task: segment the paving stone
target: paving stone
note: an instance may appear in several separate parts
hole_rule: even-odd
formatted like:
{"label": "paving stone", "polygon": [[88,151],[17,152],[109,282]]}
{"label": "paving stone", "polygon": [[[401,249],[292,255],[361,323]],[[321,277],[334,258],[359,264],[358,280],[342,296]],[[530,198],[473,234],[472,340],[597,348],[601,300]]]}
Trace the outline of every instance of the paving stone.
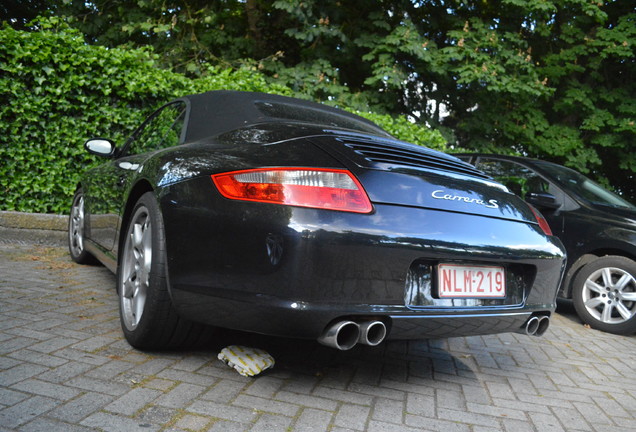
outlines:
{"label": "paving stone", "polygon": [[116,414],[120,414],[126,416],[131,416],[151,402],[158,398],[161,394],[161,392],[157,390],[153,390],[139,387],[140,388],[135,388],[128,392],[105,407],[105,410]]}
{"label": "paving stone", "polygon": [[412,393],[409,393],[407,397],[406,412],[417,415],[430,418],[435,417],[436,410],[436,406],[434,397],[430,396]]}
{"label": "paving stone", "polygon": [[202,430],[207,427],[211,420],[205,417],[188,414],[179,419],[175,425],[178,428],[185,429],[193,431],[198,431]]}
{"label": "paving stone", "polygon": [[421,432],[425,429],[411,427],[403,425],[399,425],[399,426],[394,423],[387,423],[375,420],[371,420],[366,430],[368,432]]}
{"label": "paving stone", "polygon": [[50,370],[45,373],[38,374],[40,379],[55,383],[66,383],[71,379],[81,375],[86,372],[94,368],[96,366],[86,363],[73,361],[71,362],[67,362],[60,366]]}
{"label": "paving stone", "polygon": [[[8,355],[17,362],[19,361],[26,362],[43,366],[50,368],[55,368],[64,364],[68,361],[56,355],[49,355],[40,353],[27,349],[16,351]],[[4,367],[4,369],[8,369],[10,367]]]}
{"label": "paving stone", "polygon": [[293,432],[320,432],[327,431],[333,417],[333,413],[321,410],[309,408],[305,408],[300,415],[293,427]]}
{"label": "paving stone", "polygon": [[57,407],[46,415],[70,423],[76,424],[91,414],[100,411],[109,403],[113,400],[113,397],[97,393],[87,393],[70,400],[66,403]]}
{"label": "paving stone", "polygon": [[348,388],[349,391],[356,393],[360,393],[382,398],[391,399],[399,401],[403,401],[407,394],[403,391],[378,387],[377,385],[373,386],[369,385],[355,383],[351,383]]}
{"label": "paving stone", "polygon": [[564,431],[563,427],[556,416],[552,414],[534,413],[529,413],[529,417],[537,429],[543,432],[560,432]]}
{"label": "paving stone", "polygon": [[282,388],[283,390],[294,393],[311,394],[315,388],[319,381],[319,379],[315,377],[310,377],[302,375],[296,377],[292,380],[288,380]]}
{"label": "paving stone", "polygon": [[316,396],[331,399],[348,403],[363,405],[371,405],[373,398],[372,396],[355,393],[323,387],[318,387],[320,388],[316,388],[312,395]]}
{"label": "paving stone", "polygon": [[172,423],[183,415],[183,411],[176,409],[153,405],[149,405],[142,410],[135,418],[140,424],[161,425],[165,425]]}
{"label": "paving stone", "polygon": [[62,385],[53,383],[51,383],[36,379],[27,379],[29,380],[22,381],[12,386],[11,388],[25,393],[29,393],[37,395],[44,396],[55,399],[66,400],[72,399],[81,393],[79,390]]}
{"label": "paving stone", "polygon": [[450,391],[441,389],[436,391],[436,398],[437,406],[443,408],[448,408],[458,410],[465,410],[466,406],[466,401],[463,392],[459,391]]}
{"label": "paving stone", "polygon": [[255,397],[248,395],[239,395],[233,403],[233,405],[245,407],[264,412],[280,414],[292,417],[296,415],[300,408],[298,405],[285,402]]}
{"label": "paving stone", "polygon": [[261,415],[254,425],[250,430],[252,432],[289,432],[289,426],[293,419],[279,415],[265,414]]}
{"label": "paving stone", "polygon": [[252,423],[257,415],[256,410],[249,408],[238,407],[209,401],[202,401],[198,400],[193,402],[190,406],[186,408],[186,411],[197,414],[206,415],[215,418],[243,423]]}
{"label": "paving stone", "polygon": [[172,408],[183,408],[192,400],[196,398],[205,391],[205,387],[185,383],[181,383],[165,393],[157,399],[155,403],[162,406]]}
{"label": "paving stone", "polygon": [[130,386],[110,381],[105,381],[82,376],[71,379],[66,384],[86,391],[90,391],[115,396],[120,396],[125,394],[130,391]]}
{"label": "paving stone", "polygon": [[215,402],[226,403],[233,401],[243,390],[248,384],[231,380],[219,380],[205,393],[199,398]]}
{"label": "paving stone", "polygon": [[52,409],[60,403],[59,401],[49,398],[38,396],[33,396],[14,405],[4,409],[0,410],[0,426],[3,427],[16,429],[18,427],[29,422]]}
{"label": "paving stone", "polygon": [[405,424],[410,427],[418,428],[418,430],[441,432],[470,432],[471,428],[469,424],[462,423],[452,420],[442,420],[435,418],[416,416],[409,414],[405,414]]}
{"label": "paving stone", "polygon": [[260,377],[256,380],[250,385],[246,387],[245,392],[250,395],[265,398],[270,398],[274,396],[279,390],[284,383],[284,381],[280,379],[266,376]]}
{"label": "paving stone", "polygon": [[343,404],[338,410],[334,422],[336,426],[347,428],[360,431],[364,430],[371,410],[370,407],[348,404]]}
{"label": "paving stone", "polygon": [[331,399],[294,393],[283,391],[276,393],[275,400],[281,401],[299,405],[305,407],[315,408],[320,410],[335,411],[339,403]]}
{"label": "paving stone", "polygon": [[89,432],[94,431],[94,429],[74,424],[66,423],[58,420],[40,417],[21,427],[20,428],[20,432],[44,432],[42,431],[51,432]]}
{"label": "paving stone", "polygon": [[90,416],[81,422],[80,424],[87,427],[106,432],[119,432],[123,431],[130,432],[150,432],[159,430],[159,426],[142,423],[130,418],[119,416],[112,414],[99,412]]}
{"label": "paving stone", "polygon": [[208,430],[208,432],[243,432],[249,430],[249,427],[242,423],[233,422],[229,421],[221,420],[217,420]]}
{"label": "paving stone", "polygon": [[0,387],[0,409],[3,406],[11,406],[16,404],[24,400],[29,398],[29,395],[24,393],[13,390],[6,388]]}
{"label": "paving stone", "polygon": [[41,366],[25,363],[23,364],[19,364],[5,371],[0,371],[0,386],[8,387],[16,383],[38,375],[49,370],[48,368]]}
{"label": "paving stone", "polygon": [[405,406],[404,402],[390,399],[380,398],[376,398],[371,418],[383,422],[401,424],[403,423],[403,416],[405,412]]}

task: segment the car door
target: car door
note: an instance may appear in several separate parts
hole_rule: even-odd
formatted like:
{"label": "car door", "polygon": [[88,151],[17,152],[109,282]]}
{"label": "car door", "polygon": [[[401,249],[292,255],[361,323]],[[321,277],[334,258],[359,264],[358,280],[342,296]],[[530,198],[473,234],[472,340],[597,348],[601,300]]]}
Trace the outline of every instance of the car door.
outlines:
{"label": "car door", "polygon": [[150,155],[156,151],[179,144],[182,139],[186,107],[184,102],[176,101],[162,107],[151,115],[134,132],[119,151],[118,156],[93,170],[90,178],[87,182],[87,203],[90,232],[91,239],[97,243],[104,252],[109,251],[111,255],[116,256],[117,252],[117,237],[122,224],[122,217],[128,194],[134,182],[140,176],[140,168]]}

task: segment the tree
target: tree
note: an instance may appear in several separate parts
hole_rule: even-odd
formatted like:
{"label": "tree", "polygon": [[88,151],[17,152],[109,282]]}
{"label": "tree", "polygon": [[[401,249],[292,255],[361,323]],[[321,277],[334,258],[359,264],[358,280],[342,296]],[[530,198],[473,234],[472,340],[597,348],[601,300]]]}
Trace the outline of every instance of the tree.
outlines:
{"label": "tree", "polygon": [[260,0],[174,1],[144,0],[122,3],[106,1],[57,0],[46,11],[57,14],[82,31],[88,42],[110,46],[153,46],[165,66],[194,75],[205,74],[208,66],[251,67],[293,90],[299,96],[355,109],[408,117],[415,122],[439,128],[454,148],[505,153],[520,153],[569,165],[610,185],[629,199],[636,199],[634,176],[636,161],[634,146],[636,107],[635,75],[636,15],[630,0],[379,0]]}

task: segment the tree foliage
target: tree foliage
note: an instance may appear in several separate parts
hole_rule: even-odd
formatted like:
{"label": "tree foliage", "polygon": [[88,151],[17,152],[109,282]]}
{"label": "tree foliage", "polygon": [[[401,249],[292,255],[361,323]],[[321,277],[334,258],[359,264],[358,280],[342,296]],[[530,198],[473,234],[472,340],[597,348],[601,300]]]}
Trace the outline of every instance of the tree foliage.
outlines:
{"label": "tree foliage", "polygon": [[[269,82],[254,68],[246,66],[237,69],[221,68],[206,64],[204,73],[194,79],[161,67],[161,57],[149,47],[126,49],[85,44],[82,33],[71,29],[57,17],[31,24],[35,31],[23,31],[6,26],[0,30],[0,128],[3,132],[0,136],[0,209],[26,211],[64,213],[68,209],[79,175],[92,160],[83,149],[81,144],[90,137],[105,136],[121,143],[132,130],[151,112],[160,105],[178,96],[218,89],[253,91],[290,95],[293,91],[282,85]],[[398,138],[440,149],[444,148],[445,142],[439,133],[399,118],[366,112],[358,113],[372,119]]]}
{"label": "tree foliage", "polygon": [[[633,200],[636,195],[634,176],[636,157],[633,141],[636,130],[635,74],[636,14],[631,0],[378,0],[214,0],[141,0],[124,2],[68,0],[48,2],[42,12],[60,16],[82,31],[89,43],[107,46],[153,46],[162,64],[194,76],[207,75],[210,65],[235,68],[245,64],[257,69],[271,80],[291,88],[296,95],[366,111],[408,116],[419,123],[440,128],[453,146],[474,150],[524,154],[563,163],[600,179]],[[25,21],[16,10],[8,16],[16,26]],[[28,3],[31,15],[38,1],[12,0],[16,3]]]}
{"label": "tree foliage", "polygon": [[125,50],[86,45],[79,33],[64,27],[59,31],[53,31],[56,19],[43,24],[41,30],[36,32],[19,31],[6,27],[0,30],[0,97],[3,102],[0,106],[0,159],[0,209],[57,213],[66,212],[80,173],[90,159],[82,147],[84,140],[96,136],[107,136],[120,142],[158,105],[177,96],[207,90],[224,88],[281,93],[290,93],[286,88],[266,83],[263,77],[246,70],[230,72],[210,68],[204,78],[193,80],[182,75],[157,67],[158,56],[147,49]]}

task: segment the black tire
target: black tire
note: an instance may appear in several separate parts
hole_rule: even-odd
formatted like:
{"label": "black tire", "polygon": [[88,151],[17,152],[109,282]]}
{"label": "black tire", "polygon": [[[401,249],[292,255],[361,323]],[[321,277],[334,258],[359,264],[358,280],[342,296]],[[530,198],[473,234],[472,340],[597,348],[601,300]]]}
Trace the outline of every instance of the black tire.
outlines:
{"label": "black tire", "polygon": [[73,200],[69,216],[68,229],[68,242],[70,257],[76,262],[80,264],[92,264],[97,263],[95,259],[90,253],[86,251],[84,243],[85,241],[85,224],[84,195],[81,188],[76,191]]}
{"label": "black tire", "polygon": [[117,290],[119,297],[120,321],[126,339],[133,347],[143,350],[153,350],[176,349],[192,345],[206,333],[205,326],[193,323],[179,316],[172,304],[168,290],[166,274],[166,255],[163,219],[158,205],[153,194],[149,192],[141,196],[135,205],[127,222],[124,239],[120,254],[117,278]]}
{"label": "black tire", "polygon": [[604,256],[585,265],[578,273],[573,282],[572,296],[574,305],[579,317],[593,328],[615,334],[628,335],[636,332],[636,262],[621,256]]}

